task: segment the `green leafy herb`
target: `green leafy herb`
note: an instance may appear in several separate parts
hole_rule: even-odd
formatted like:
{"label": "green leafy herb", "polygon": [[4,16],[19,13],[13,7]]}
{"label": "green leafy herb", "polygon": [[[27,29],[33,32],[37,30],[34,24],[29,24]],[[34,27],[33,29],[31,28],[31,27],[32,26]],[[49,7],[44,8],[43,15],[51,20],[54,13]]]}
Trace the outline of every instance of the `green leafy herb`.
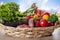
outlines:
{"label": "green leafy herb", "polygon": [[20,12],[19,9],[19,5],[17,3],[13,2],[9,2],[9,3],[4,4],[0,6],[0,19],[7,21],[17,21],[23,19],[21,18],[26,16],[26,15]]}

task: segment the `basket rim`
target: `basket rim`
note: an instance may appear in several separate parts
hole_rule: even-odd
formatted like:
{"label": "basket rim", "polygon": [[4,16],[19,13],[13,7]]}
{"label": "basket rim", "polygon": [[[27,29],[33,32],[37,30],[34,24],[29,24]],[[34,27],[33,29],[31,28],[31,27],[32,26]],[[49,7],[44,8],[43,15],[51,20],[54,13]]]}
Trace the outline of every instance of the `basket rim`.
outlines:
{"label": "basket rim", "polygon": [[6,26],[0,23],[0,26],[4,26],[8,28],[20,29],[22,30],[25,29],[29,29],[27,30],[32,29],[32,30],[35,29],[47,29],[54,28],[58,26],[60,26],[60,24],[59,24],[55,26],[43,27],[38,27],[26,28],[17,28],[10,26]]}

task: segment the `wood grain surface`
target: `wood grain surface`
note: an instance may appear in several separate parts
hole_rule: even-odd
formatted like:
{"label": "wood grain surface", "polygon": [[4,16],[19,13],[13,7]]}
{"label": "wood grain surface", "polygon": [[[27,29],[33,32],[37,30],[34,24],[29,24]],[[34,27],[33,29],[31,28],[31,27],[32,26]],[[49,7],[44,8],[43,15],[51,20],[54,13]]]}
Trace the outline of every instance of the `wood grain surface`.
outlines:
{"label": "wood grain surface", "polygon": [[31,38],[26,38],[20,39],[22,38],[16,38],[10,37],[6,35],[5,35],[1,37],[0,36],[0,40],[60,40],[60,37],[57,38],[57,36],[51,36],[39,38],[33,38],[35,39]]}

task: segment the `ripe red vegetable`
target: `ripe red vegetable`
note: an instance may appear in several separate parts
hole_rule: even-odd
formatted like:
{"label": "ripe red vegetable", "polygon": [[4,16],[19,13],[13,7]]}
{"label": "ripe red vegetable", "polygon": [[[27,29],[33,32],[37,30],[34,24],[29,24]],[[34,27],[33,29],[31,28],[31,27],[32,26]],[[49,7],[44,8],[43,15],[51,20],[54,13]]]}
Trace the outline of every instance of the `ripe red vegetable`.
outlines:
{"label": "ripe red vegetable", "polygon": [[32,18],[32,16],[26,16],[26,19],[28,19]]}
{"label": "ripe red vegetable", "polygon": [[43,28],[44,27],[48,26],[48,21],[44,19],[42,19],[40,20],[40,24]]}
{"label": "ripe red vegetable", "polygon": [[44,12],[43,10],[36,9],[34,13],[38,15],[40,18],[41,16]]}
{"label": "ripe red vegetable", "polygon": [[49,22],[48,25],[49,26],[54,26],[54,23],[53,22]]}
{"label": "ripe red vegetable", "polygon": [[36,22],[35,27],[40,27],[40,22],[38,20],[37,23]]}
{"label": "ripe red vegetable", "polygon": [[44,12],[41,16],[41,17],[45,15],[51,16],[50,15],[50,13],[48,12]]}

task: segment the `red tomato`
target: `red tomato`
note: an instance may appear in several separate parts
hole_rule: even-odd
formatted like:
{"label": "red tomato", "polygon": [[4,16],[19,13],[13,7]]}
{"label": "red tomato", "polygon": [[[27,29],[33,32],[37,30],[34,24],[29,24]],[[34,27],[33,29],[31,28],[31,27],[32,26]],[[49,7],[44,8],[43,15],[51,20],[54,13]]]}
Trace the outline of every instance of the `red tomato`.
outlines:
{"label": "red tomato", "polygon": [[45,15],[51,16],[50,15],[50,13],[48,12],[44,12],[41,16],[41,17]]}
{"label": "red tomato", "polygon": [[44,19],[42,19],[40,20],[40,24],[43,28],[44,27],[48,26],[48,21]]}

